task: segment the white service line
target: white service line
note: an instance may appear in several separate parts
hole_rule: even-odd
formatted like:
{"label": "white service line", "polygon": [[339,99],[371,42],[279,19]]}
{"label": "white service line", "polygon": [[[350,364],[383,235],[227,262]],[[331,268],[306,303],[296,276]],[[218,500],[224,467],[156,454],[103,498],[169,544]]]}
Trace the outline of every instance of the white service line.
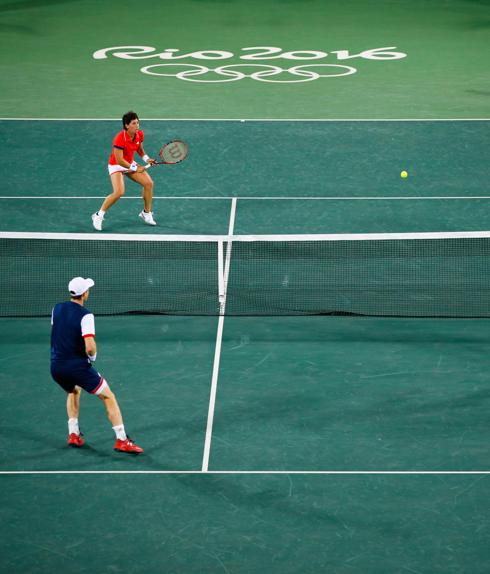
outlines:
{"label": "white service line", "polygon": [[[489,121],[490,118],[349,118],[336,119],[334,118],[140,118],[141,121],[165,121],[170,122],[175,121],[192,122],[194,121],[199,122],[203,121],[212,122],[239,122],[243,120],[246,122],[437,122],[468,121]],[[28,117],[0,117],[0,121],[114,121],[121,122],[120,118],[50,118]]]}
{"label": "white service line", "polygon": [[[316,197],[312,196],[154,196],[153,200],[223,200],[227,201],[235,199],[242,201],[251,200],[267,200],[271,201],[280,200],[291,200],[300,201],[304,200],[321,201],[383,201],[400,200],[404,201],[409,200],[451,200],[490,199],[490,196],[482,195],[484,196],[371,196],[320,196]],[[0,196],[0,200],[4,199],[13,200],[23,200],[27,199],[40,200],[59,200],[74,199],[78,200],[95,199],[103,199],[107,196]],[[124,196],[120,200],[141,200],[141,196]]]}
{"label": "white service line", "polygon": [[464,471],[450,470],[392,470],[388,471],[378,470],[270,470],[263,471],[257,470],[217,470],[213,471],[183,470],[94,470],[81,471],[75,470],[70,471],[62,470],[33,470],[31,471],[0,471],[0,475],[101,475],[105,474],[112,475],[176,475],[180,474],[197,475],[412,475],[416,476],[421,475],[490,475],[490,470],[468,470]]}
{"label": "white service line", "polygon": [[[202,472],[208,472],[211,445],[214,416],[221,351],[225,312],[227,287],[231,256],[232,242],[230,239],[227,243],[226,256],[223,279],[224,287],[224,296],[219,315],[212,378],[205,441],[202,466]],[[231,237],[233,234],[236,211],[237,198],[233,198],[231,205],[228,235]]]}
{"label": "white service line", "polygon": [[[72,199],[80,200],[93,199],[102,199],[108,196],[68,196],[0,196],[0,199],[11,199],[15,200],[34,199],[46,200],[53,199],[59,200]],[[191,200],[202,199],[208,199],[225,200],[229,201],[233,197],[229,196],[155,196],[151,199],[157,199],[170,200],[175,199],[180,200],[187,199]],[[141,200],[141,196],[124,196],[119,200]]]}

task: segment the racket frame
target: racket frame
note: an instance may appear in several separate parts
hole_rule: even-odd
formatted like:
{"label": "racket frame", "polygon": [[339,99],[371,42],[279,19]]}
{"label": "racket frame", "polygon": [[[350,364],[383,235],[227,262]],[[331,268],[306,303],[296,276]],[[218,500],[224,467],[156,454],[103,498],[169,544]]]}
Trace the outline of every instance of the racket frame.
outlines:
{"label": "racket frame", "polygon": [[[161,158],[164,149],[169,145],[175,143],[182,143],[185,149],[185,153],[183,157],[179,160],[170,162],[166,161],[156,161],[152,163],[148,163],[143,166],[145,170],[155,165],[175,165],[182,162],[187,158],[189,153],[187,144],[181,140],[172,140],[163,145],[159,153],[159,157]],[[136,173],[132,170],[128,169],[120,172],[124,174]]]}
{"label": "racket frame", "polygon": [[[174,165],[180,163],[186,159],[189,153],[187,144],[181,140],[172,140],[163,145],[159,153],[159,156],[162,160],[148,165],[163,165],[161,164],[170,165]],[[177,143],[184,145],[185,152],[182,158],[175,161],[167,161],[163,160],[162,156],[165,149],[170,145]]]}

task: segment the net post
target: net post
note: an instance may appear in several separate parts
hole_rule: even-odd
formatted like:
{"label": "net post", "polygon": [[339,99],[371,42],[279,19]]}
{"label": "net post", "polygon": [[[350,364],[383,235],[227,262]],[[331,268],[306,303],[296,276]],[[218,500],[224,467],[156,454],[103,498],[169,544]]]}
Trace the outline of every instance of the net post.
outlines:
{"label": "net post", "polygon": [[220,315],[224,314],[225,294],[224,271],[224,258],[223,241],[217,241],[218,269],[218,293],[219,299]]}

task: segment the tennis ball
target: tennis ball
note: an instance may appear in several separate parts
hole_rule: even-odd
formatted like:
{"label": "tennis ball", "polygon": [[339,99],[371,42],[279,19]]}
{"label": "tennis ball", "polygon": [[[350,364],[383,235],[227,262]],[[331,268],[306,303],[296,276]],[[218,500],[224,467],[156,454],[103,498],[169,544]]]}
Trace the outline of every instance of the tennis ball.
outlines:
{"label": "tennis ball", "polygon": [[408,176],[408,172],[406,171],[402,171],[400,175],[403,178],[407,178]]}

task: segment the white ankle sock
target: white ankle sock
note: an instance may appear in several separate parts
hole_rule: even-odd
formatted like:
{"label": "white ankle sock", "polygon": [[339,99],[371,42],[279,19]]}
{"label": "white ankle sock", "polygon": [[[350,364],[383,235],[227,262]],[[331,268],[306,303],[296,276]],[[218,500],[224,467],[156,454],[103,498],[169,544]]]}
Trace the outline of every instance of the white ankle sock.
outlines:
{"label": "white ankle sock", "polygon": [[105,212],[105,211],[100,209],[98,212],[98,215],[102,217],[103,219]]}
{"label": "white ankle sock", "polygon": [[68,421],[69,434],[74,434],[79,435],[80,433],[78,422],[78,418],[70,418]]}
{"label": "white ankle sock", "polygon": [[120,440],[125,441],[127,438],[127,436],[125,432],[124,425],[120,425],[112,427],[116,435],[116,438]]}

